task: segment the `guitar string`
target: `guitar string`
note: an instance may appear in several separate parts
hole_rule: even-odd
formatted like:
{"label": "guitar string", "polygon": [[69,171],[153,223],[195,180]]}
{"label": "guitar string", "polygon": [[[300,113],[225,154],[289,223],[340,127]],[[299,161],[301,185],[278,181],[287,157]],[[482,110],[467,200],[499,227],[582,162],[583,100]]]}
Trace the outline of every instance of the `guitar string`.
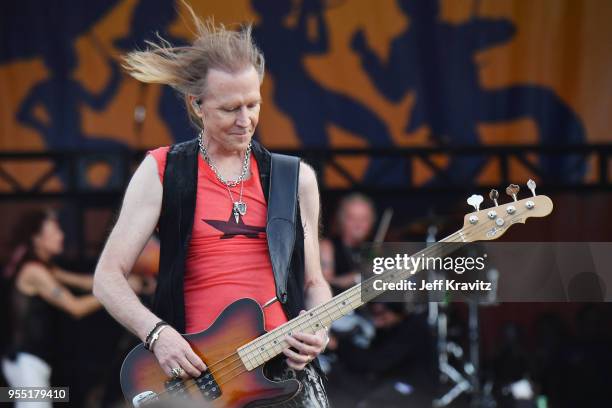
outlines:
{"label": "guitar string", "polygon": [[[216,382],[219,387],[223,384],[225,384],[245,372],[250,371],[247,369],[243,370],[223,381],[216,379],[231,374],[235,369],[243,367],[241,356],[236,352],[235,352],[207,366]],[[475,241],[465,241],[465,238],[470,236],[477,232],[481,232],[491,227],[490,226],[481,224],[480,226],[467,226],[471,229],[464,231],[463,228],[453,233],[439,241],[436,243],[467,243]],[[235,356],[238,358],[236,358],[225,365],[215,370],[217,374],[213,373],[213,367],[218,366],[221,362]],[[240,362],[237,366],[232,368],[226,373],[221,373],[221,371],[236,362]],[[149,398],[151,399],[156,399],[165,394],[167,394],[171,391],[164,391]],[[184,385],[183,389],[187,389],[197,385],[195,381],[192,382],[194,383]],[[355,289],[360,287],[360,285],[356,285],[344,292],[354,291]],[[435,245],[434,245],[418,252],[423,252],[434,249]],[[523,212],[518,213],[518,210],[514,217],[515,218]],[[353,293],[347,296],[347,298],[354,297]],[[318,306],[314,310],[328,303],[326,303]],[[510,219],[508,226],[513,224]],[[252,350],[247,353],[252,355]],[[185,384],[185,379],[180,383]],[[456,238],[460,239],[456,241],[452,240]],[[360,290],[355,292],[361,293]],[[290,325],[291,321],[288,322]]]}

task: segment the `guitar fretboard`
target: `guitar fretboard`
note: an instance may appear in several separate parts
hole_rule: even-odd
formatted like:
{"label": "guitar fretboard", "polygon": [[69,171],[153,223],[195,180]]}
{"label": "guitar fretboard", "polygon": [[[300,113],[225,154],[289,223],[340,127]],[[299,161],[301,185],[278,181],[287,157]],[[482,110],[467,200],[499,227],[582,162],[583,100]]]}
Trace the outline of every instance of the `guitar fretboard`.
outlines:
{"label": "guitar fretboard", "polygon": [[[295,318],[239,348],[237,352],[246,368],[251,370],[263,364],[278,355],[289,346],[284,337],[295,332],[315,333],[324,327],[329,328],[331,323],[377,297],[381,295],[381,291],[374,290],[372,284],[374,280],[380,280],[385,283],[398,282],[408,278],[422,270],[422,265],[416,270],[391,270],[379,275],[372,276],[363,282],[354,286],[324,303]],[[456,245],[440,245],[441,243],[450,242],[461,243],[466,241],[464,231],[460,230],[411,256],[437,256],[444,257],[457,249]]]}

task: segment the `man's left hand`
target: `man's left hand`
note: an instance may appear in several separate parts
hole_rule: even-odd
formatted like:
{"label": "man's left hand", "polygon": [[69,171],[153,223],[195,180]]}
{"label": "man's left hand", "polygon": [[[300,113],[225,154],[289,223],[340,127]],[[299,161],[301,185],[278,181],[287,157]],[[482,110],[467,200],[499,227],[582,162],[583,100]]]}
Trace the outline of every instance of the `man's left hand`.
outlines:
{"label": "man's left hand", "polygon": [[[328,339],[327,329],[323,328],[314,334],[300,332],[296,332],[286,336],[285,339],[287,342],[295,351],[290,348],[283,350],[283,352],[287,357],[287,366],[296,370],[303,370],[305,366],[317,357],[326,347]],[[300,313],[301,314],[305,313],[304,309]]]}

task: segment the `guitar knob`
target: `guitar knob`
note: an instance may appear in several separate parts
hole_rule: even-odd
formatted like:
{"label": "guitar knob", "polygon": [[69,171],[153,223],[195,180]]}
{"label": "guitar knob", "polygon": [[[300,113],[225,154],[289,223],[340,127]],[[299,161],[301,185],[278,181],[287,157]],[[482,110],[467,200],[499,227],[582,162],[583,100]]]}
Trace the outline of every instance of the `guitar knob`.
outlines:
{"label": "guitar knob", "polygon": [[520,190],[520,186],[515,184],[510,184],[506,189],[506,194],[510,196],[515,200],[513,201],[518,201],[517,199],[517,195]]}
{"label": "guitar knob", "polygon": [[534,180],[530,179],[529,179],[527,183],[528,188],[530,189],[534,197],[536,196],[536,191],[535,193],[536,188],[536,184]]}
{"label": "guitar knob", "polygon": [[494,202],[495,206],[498,206],[498,201],[497,201],[499,197],[499,192],[495,189],[491,189],[489,193],[489,198]]}
{"label": "guitar knob", "polygon": [[482,195],[472,195],[467,199],[467,203],[475,208],[476,211],[480,211],[479,210],[480,205],[484,200]]}

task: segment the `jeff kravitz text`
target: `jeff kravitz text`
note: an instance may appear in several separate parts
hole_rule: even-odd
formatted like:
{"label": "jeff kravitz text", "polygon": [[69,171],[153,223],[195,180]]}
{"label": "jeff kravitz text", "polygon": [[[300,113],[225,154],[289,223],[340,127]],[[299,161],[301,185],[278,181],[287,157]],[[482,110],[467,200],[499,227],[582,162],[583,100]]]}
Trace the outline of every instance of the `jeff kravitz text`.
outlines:
{"label": "jeff kravitz text", "polygon": [[412,291],[489,291],[493,288],[491,282],[479,280],[472,282],[458,282],[455,280],[439,279],[432,281],[421,281],[419,286],[415,281],[404,280],[397,282],[386,282],[381,279],[377,279],[373,283],[374,290],[379,291],[403,291],[407,290]]}

